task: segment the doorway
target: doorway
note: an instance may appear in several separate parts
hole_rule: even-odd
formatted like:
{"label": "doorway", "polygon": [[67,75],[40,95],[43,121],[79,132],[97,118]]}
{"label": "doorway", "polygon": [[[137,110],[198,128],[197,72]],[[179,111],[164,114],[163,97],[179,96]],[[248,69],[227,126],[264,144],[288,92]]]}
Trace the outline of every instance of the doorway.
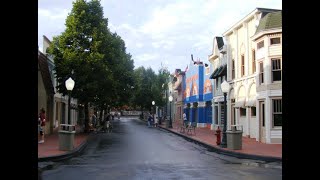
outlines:
{"label": "doorway", "polygon": [[259,141],[265,143],[266,141],[266,136],[265,121],[265,103],[264,101],[260,101],[259,104],[260,114],[259,121],[260,119],[259,126],[260,131],[259,134]]}

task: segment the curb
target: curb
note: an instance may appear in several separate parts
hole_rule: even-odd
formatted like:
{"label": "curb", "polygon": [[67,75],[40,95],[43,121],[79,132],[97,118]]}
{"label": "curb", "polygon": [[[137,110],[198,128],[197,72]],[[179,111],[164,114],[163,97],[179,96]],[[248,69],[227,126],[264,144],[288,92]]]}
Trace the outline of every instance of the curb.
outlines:
{"label": "curb", "polygon": [[72,158],[72,157],[80,155],[87,146],[88,142],[89,137],[90,139],[91,134],[89,134],[86,140],[77,147],[72,150],[60,155],[49,156],[43,157],[38,158],[38,162],[55,161],[53,162],[60,161]]}
{"label": "curb", "polygon": [[211,151],[216,152],[216,153],[230,156],[242,159],[246,159],[257,160],[268,162],[282,162],[282,158],[269,156],[256,155],[243,153],[231,151],[232,150],[227,150],[215,147],[206,143],[194,139],[185,135],[183,135],[181,134],[166,128],[159,126],[158,127],[164,130],[168,131],[184,138],[197,144],[199,144],[207,148]]}

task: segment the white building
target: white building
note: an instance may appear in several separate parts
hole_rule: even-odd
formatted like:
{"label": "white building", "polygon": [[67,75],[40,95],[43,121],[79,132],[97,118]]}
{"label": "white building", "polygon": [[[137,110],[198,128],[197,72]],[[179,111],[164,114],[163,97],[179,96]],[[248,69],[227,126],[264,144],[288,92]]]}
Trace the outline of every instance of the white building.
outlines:
{"label": "white building", "polygon": [[[257,101],[258,96],[257,91],[257,85],[256,78],[258,74],[256,70],[257,69],[256,60],[256,43],[252,41],[251,37],[253,37],[256,33],[257,28],[261,19],[262,19],[269,13],[276,12],[280,10],[271,9],[257,8],[239,21],[223,34],[225,40],[225,44],[227,44],[227,80],[231,86],[230,91],[228,94],[227,102],[228,106],[227,112],[228,126],[233,125],[241,125],[243,129],[243,136],[254,138],[258,141],[263,141],[263,138],[260,138],[260,133],[259,112],[257,112],[256,107],[259,106],[260,101]],[[266,143],[272,143],[270,139],[270,129],[268,129],[269,133],[266,132]],[[270,103],[268,100],[267,104],[269,107]],[[270,117],[270,114],[265,116],[266,117]],[[268,111],[265,108],[265,113]]]}
{"label": "white building", "polygon": [[259,120],[258,122],[259,126],[256,132],[258,134],[256,137],[259,141],[267,143],[282,143],[282,11],[270,13],[261,19],[261,20],[255,34],[251,39],[253,40],[256,53],[256,66],[257,72],[256,77],[257,87],[256,85],[257,95],[257,116]]}

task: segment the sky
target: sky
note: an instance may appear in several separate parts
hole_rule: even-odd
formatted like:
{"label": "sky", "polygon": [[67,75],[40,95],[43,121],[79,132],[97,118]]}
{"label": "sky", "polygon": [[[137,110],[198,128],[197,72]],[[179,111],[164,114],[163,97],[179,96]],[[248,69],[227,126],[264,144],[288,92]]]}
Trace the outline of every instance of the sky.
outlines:
{"label": "sky", "polygon": [[[184,70],[191,61],[191,53],[194,59],[208,63],[208,55],[212,54],[213,40],[214,36],[220,36],[235,24],[258,7],[261,8],[282,9],[282,0],[101,0],[105,18],[108,18],[108,26],[111,32],[115,32],[122,37],[126,45],[126,51],[131,54],[134,61],[135,68],[142,66],[146,68],[150,67],[157,73],[163,64],[171,73],[176,69]],[[38,0],[38,43],[40,51],[42,51],[44,34],[50,40],[59,35],[65,30],[65,21],[72,8],[72,2],[75,0]]]}

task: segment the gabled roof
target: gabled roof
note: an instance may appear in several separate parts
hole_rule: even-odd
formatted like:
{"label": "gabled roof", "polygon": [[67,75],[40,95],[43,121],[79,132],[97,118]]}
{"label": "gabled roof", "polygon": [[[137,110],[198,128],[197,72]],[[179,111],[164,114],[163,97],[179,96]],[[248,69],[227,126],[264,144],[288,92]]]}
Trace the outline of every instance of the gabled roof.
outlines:
{"label": "gabled roof", "polygon": [[43,81],[44,81],[44,85],[47,93],[52,95],[55,94],[54,88],[53,85],[50,74],[48,66],[47,57],[42,53],[38,50],[38,62]]}
{"label": "gabled roof", "polygon": [[268,30],[276,28],[281,28],[282,26],[282,11],[277,11],[279,12],[273,12],[269,13],[261,19],[255,33],[256,34],[262,31]]}
{"label": "gabled roof", "polygon": [[262,18],[269,13],[273,12],[282,11],[278,9],[261,8],[257,8],[255,9],[250,13],[243,18],[239,21],[236,23],[230,28],[225,32],[224,31],[223,36],[227,36],[228,34],[232,33],[233,30],[238,28],[238,27],[242,25],[242,23],[249,20],[256,15],[260,14],[261,12],[261,18]]}

